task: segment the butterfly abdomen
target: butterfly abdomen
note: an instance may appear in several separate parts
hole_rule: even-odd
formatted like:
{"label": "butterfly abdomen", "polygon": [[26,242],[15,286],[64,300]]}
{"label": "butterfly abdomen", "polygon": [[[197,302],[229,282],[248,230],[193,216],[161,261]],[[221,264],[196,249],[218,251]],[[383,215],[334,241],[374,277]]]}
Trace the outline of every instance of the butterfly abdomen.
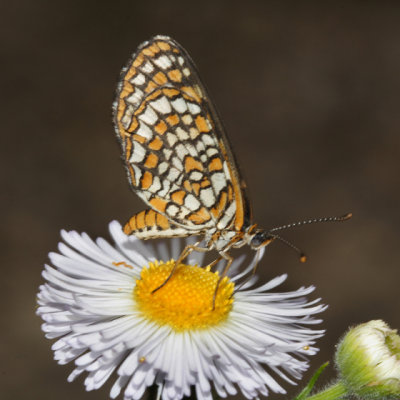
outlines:
{"label": "butterfly abdomen", "polygon": [[150,239],[164,237],[183,237],[189,235],[188,231],[170,223],[166,217],[152,209],[142,211],[131,217],[127,223],[124,226],[123,230],[125,234],[129,235],[133,234],[140,239]]}

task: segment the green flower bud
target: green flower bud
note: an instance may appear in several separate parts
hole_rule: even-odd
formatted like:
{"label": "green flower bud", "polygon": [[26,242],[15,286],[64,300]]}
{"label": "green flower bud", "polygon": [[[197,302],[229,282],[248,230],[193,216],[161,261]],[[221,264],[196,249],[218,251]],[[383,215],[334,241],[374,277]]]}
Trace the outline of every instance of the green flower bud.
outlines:
{"label": "green flower bud", "polygon": [[392,400],[396,399],[400,399],[400,338],[396,330],[392,330],[386,323],[381,320],[373,320],[350,329],[338,345],[336,355],[336,362],[342,382],[353,395],[368,399]]}

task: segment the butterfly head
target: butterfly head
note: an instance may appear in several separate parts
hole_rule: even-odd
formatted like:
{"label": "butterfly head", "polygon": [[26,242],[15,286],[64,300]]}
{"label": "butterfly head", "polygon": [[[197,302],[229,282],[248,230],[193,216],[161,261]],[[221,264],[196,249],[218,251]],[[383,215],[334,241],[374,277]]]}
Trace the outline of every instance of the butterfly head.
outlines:
{"label": "butterfly head", "polygon": [[250,247],[254,250],[258,250],[268,245],[274,240],[275,240],[275,237],[271,235],[268,231],[263,231],[265,230],[257,229],[251,239],[250,243]]}
{"label": "butterfly head", "polygon": [[305,254],[301,250],[285,239],[280,236],[265,230],[258,229],[254,230],[253,234],[249,242],[251,248],[258,251],[268,245],[272,242],[277,239],[294,250],[299,254],[299,259],[302,263],[306,262],[307,258]]}

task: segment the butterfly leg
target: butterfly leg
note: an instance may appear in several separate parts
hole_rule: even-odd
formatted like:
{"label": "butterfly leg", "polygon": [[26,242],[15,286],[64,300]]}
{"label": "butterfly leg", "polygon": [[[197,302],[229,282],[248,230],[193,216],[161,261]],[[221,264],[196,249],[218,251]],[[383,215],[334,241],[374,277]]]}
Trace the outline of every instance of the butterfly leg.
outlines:
{"label": "butterfly leg", "polygon": [[166,285],[173,275],[178,265],[182,263],[184,259],[186,259],[193,251],[202,252],[206,252],[210,250],[208,247],[198,247],[202,240],[199,241],[192,245],[187,245],[181,253],[178,259],[175,263],[169,275],[163,283],[158,287],[151,292],[154,293]]}
{"label": "butterfly leg", "polygon": [[219,259],[223,258],[227,260],[227,264],[226,264],[222,273],[217,283],[216,288],[214,292],[213,300],[213,304],[212,306],[214,311],[215,307],[216,296],[220,285],[220,283],[222,280],[226,275],[233,261],[233,257],[228,254],[229,253],[220,252],[220,256]]}
{"label": "butterfly leg", "polygon": [[208,268],[209,266],[210,270],[224,257],[220,256],[217,258],[207,266]]}

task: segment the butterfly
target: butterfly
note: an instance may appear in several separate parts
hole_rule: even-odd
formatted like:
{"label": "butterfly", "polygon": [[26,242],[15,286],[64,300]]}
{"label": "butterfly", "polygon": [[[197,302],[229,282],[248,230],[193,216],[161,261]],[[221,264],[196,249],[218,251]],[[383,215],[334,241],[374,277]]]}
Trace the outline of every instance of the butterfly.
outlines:
{"label": "butterfly", "polygon": [[[199,235],[202,239],[193,245],[187,246],[177,261],[176,266],[193,251],[216,250],[220,255],[215,262],[223,259],[227,260],[223,275],[228,269],[234,258],[227,251],[247,245],[258,251],[280,237],[271,231],[260,229],[253,222],[251,207],[246,192],[246,184],[241,175],[231,146],[217,112],[190,56],[176,41],[169,37],[158,35],[141,44],[122,71],[113,108],[115,130],[122,148],[124,162],[131,187],[149,208],[132,216],[123,228],[125,234],[144,239],[179,237]],[[204,239],[204,247],[198,246]]]}

